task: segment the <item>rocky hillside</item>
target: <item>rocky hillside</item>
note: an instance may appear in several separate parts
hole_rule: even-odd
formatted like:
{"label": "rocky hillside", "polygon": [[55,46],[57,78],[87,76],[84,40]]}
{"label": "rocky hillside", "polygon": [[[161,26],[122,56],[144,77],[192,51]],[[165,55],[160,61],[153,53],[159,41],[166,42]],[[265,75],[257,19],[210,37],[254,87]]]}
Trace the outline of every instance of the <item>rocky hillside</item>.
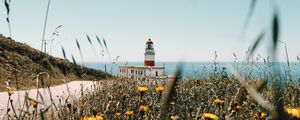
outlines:
{"label": "rocky hillside", "polygon": [[13,40],[4,36],[0,35],[0,91],[5,91],[6,87],[5,81],[10,80],[14,88],[19,89],[26,89],[26,87],[31,87],[35,86],[35,82],[37,74],[44,72],[48,73],[51,76],[46,79],[44,84],[50,85],[54,85],[62,83],[65,81],[80,80],[99,80],[104,79],[112,76],[101,71],[74,64],[65,59],[54,57],[42,52],[27,45]]}

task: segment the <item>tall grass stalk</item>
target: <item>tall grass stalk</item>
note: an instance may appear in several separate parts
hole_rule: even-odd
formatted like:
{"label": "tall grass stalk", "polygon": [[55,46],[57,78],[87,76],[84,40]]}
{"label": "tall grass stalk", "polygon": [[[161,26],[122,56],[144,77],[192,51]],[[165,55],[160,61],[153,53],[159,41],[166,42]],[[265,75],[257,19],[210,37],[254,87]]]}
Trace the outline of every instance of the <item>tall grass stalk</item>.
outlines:
{"label": "tall grass stalk", "polygon": [[167,82],[166,89],[163,93],[162,96],[161,101],[162,105],[161,107],[159,119],[163,120],[164,118],[165,120],[167,110],[170,105],[169,105],[171,101],[172,98],[173,100],[176,96],[176,91],[175,89],[178,81],[179,81],[181,74],[182,68],[182,64],[180,64],[177,69],[174,75],[174,79],[172,79]]}
{"label": "tall grass stalk", "polygon": [[7,15],[6,20],[8,24],[8,26],[10,38],[12,38],[11,27],[10,20],[10,16],[9,18],[10,14],[10,5],[11,1],[9,0],[4,0],[5,8],[6,6]]}
{"label": "tall grass stalk", "polygon": [[46,26],[47,28],[48,15],[49,11],[50,3],[51,0],[48,0],[48,2],[46,12],[44,23],[43,31],[42,38],[41,51],[43,51],[43,48],[47,46],[44,46],[44,44],[46,44],[45,38]]}
{"label": "tall grass stalk", "polygon": [[75,39],[77,47],[79,51],[82,62],[82,65],[84,65],[84,61],[81,48],[80,45],[78,41],[78,39]]}
{"label": "tall grass stalk", "polygon": [[57,26],[52,34],[52,37],[50,43],[51,41],[50,46],[50,51],[49,49],[50,53],[49,51],[50,55],[52,55],[53,41],[56,39],[54,38],[55,36],[58,37],[59,35],[59,28],[63,27],[61,26],[63,25],[58,25],[60,26]]}

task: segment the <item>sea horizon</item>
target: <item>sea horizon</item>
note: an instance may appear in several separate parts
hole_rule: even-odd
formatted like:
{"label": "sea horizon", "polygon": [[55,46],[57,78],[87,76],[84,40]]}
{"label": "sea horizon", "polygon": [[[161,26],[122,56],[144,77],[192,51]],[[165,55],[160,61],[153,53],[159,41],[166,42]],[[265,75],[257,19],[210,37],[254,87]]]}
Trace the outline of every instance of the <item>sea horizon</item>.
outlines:
{"label": "sea horizon", "polygon": [[[212,62],[172,62],[174,61],[168,62],[163,62],[160,61],[156,62],[155,66],[164,66],[165,68],[166,75],[173,75],[179,63],[182,63],[183,68],[182,77],[183,79],[188,78],[205,78],[209,79],[210,74],[213,72],[214,68],[214,63]],[[217,62],[216,67],[217,70],[216,73],[220,73],[221,69],[223,67],[227,68],[229,64],[233,65],[236,70],[240,72],[242,71],[242,75],[244,76],[248,76],[250,74],[258,78],[267,75],[266,71],[270,70],[269,65],[262,62],[249,63],[247,62]],[[110,73],[113,75],[118,75],[119,71],[118,67],[121,66],[144,66],[144,62],[143,61],[137,62],[138,61],[132,62],[125,62],[120,62],[86,62],[84,66],[95,69],[105,71],[105,65],[106,67],[106,72]],[[296,80],[297,78],[298,80],[300,73],[300,63],[298,62],[290,62],[290,66],[292,78]],[[279,64],[280,71],[286,75],[289,73],[287,73],[289,68],[288,67],[287,62],[276,62],[278,66]],[[229,70],[225,71],[228,72],[230,76],[231,75]],[[270,66],[271,65],[274,64],[270,62]]]}

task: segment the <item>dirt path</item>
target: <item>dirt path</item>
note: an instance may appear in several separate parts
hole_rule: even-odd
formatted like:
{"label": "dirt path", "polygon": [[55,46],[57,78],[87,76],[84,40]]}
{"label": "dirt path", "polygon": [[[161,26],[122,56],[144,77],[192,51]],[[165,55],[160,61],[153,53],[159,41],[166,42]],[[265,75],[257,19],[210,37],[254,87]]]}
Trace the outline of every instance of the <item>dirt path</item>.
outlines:
{"label": "dirt path", "polygon": [[[93,88],[98,82],[88,81],[73,81],[68,83],[56,86],[50,87],[51,92],[53,100],[55,104],[59,104],[59,98],[60,100],[61,98],[62,102],[66,102],[64,100],[68,99],[77,98],[81,97],[81,88],[83,88],[84,93],[86,93],[92,90]],[[19,91],[14,92],[11,96],[11,100],[13,100],[13,105],[17,113],[18,113],[18,108],[21,108],[23,104],[25,99],[26,93],[28,93],[28,97],[31,98],[36,99],[37,89],[33,89],[29,90],[25,90]],[[0,118],[3,118],[6,113],[7,109],[8,108],[11,108],[11,104],[7,107],[8,103],[9,97],[7,92],[0,92]],[[38,105],[42,107],[48,106],[51,104],[50,95],[47,88],[42,88],[38,89],[42,96],[43,100],[42,101],[41,97],[37,99],[42,103]],[[68,98],[71,94],[72,98]]]}

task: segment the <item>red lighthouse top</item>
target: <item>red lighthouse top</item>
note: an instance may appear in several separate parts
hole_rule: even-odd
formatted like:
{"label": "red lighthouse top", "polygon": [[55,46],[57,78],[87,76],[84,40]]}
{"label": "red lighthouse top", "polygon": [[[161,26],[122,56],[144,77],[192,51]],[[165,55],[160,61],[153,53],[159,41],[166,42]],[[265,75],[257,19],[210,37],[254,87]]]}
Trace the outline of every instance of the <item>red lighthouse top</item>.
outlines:
{"label": "red lighthouse top", "polygon": [[147,44],[153,44],[152,40],[150,39],[152,38],[149,38],[146,43]]}

